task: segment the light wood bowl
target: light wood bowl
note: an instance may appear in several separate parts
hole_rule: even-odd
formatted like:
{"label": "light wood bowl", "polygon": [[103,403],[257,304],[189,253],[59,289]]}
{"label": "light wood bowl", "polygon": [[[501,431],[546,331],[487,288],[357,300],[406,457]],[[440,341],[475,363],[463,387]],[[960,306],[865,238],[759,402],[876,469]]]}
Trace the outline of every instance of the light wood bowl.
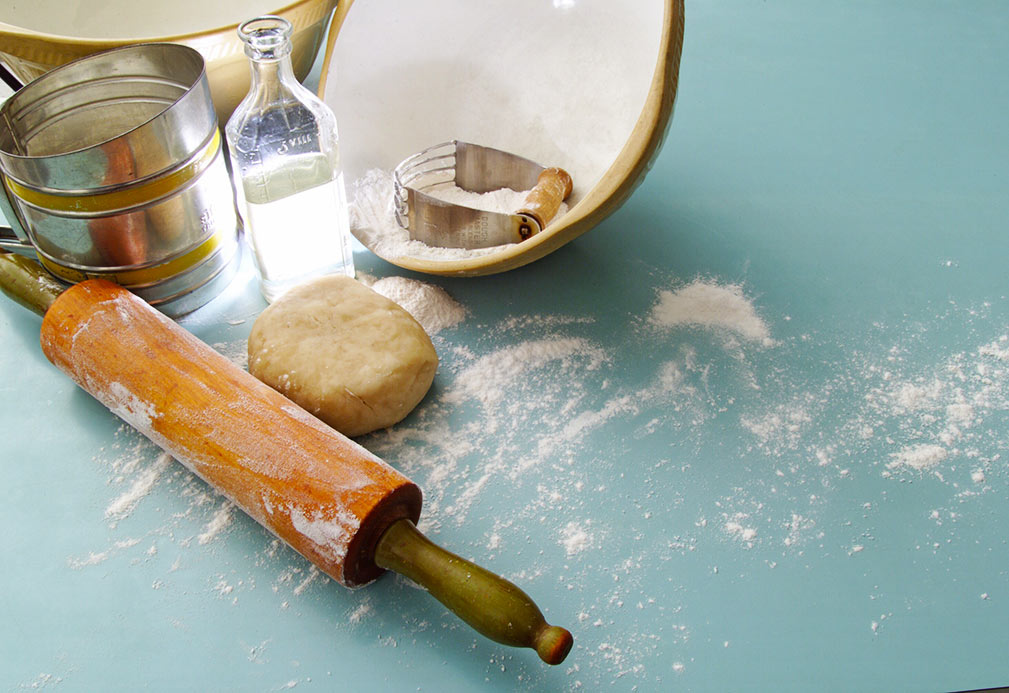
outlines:
{"label": "light wood bowl", "polygon": [[292,59],[298,79],[304,79],[309,72],[325,39],[325,29],[338,0],[299,0],[277,8],[278,0],[173,0],[169,2],[154,2],[146,0],[81,0],[71,3],[61,0],[32,0],[17,3],[3,13],[4,21],[0,21],[0,61],[23,83],[30,82],[53,68],[93,53],[125,45],[146,41],[182,43],[199,51],[206,61],[212,95],[221,127],[248,91],[250,74],[242,43],[236,34],[238,23],[262,14],[274,14],[286,18],[294,26]]}
{"label": "light wood bowl", "polygon": [[319,93],[336,112],[340,130],[342,160],[349,190],[370,169],[390,170],[407,156],[444,141],[457,139],[509,151],[547,166],[560,166],[571,172],[575,187],[566,213],[533,238],[481,256],[445,259],[404,255],[383,258],[405,269],[440,275],[473,276],[506,271],[545,256],[600,223],[629,197],[658,153],[673,113],[684,28],[684,0],[636,0],[628,4],[607,0],[430,0],[408,3],[391,0],[345,0],[336,10],[323,62]]}

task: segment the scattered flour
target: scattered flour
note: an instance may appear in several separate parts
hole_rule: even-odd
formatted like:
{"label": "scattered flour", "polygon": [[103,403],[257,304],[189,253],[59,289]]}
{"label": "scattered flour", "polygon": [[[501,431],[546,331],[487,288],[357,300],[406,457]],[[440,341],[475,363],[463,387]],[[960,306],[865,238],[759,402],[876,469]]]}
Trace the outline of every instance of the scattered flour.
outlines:
{"label": "scattered flour", "polygon": [[948,451],[939,445],[925,444],[918,444],[904,448],[897,452],[891,454],[893,461],[886,465],[888,469],[906,467],[920,471],[933,468],[948,458]]}
{"label": "scattered flour", "polygon": [[746,527],[738,521],[746,518],[738,517],[726,521],[724,528],[726,533],[733,537],[747,543],[751,543],[756,539],[757,533],[757,529],[750,527]]}
{"label": "scattered flour", "polygon": [[561,533],[561,541],[566,553],[569,557],[582,552],[592,547],[593,543],[592,535],[587,531],[586,527],[578,523],[572,521],[565,526]]}
{"label": "scattered flour", "polygon": [[26,684],[22,684],[19,688],[23,690],[42,690],[48,687],[57,685],[63,682],[63,678],[62,677],[47,673],[41,673],[33,680]]}
{"label": "scattered flour", "polygon": [[374,610],[369,600],[365,599],[352,611],[348,617],[348,622],[354,624],[359,623],[363,620]]}
{"label": "scattered flour", "polygon": [[[780,447],[791,449],[797,447],[804,431],[813,420],[807,408],[796,403],[776,406],[772,411],[756,416],[745,415],[740,418],[740,422],[744,429],[756,436],[761,444],[767,446],[774,442]],[[823,450],[817,450],[818,461],[823,462],[824,457],[827,453]]]}
{"label": "scattered flour", "polygon": [[225,501],[211,519],[202,533],[198,535],[198,544],[205,545],[212,541],[226,528],[231,524],[234,507],[230,501]]}
{"label": "scattered flour", "polygon": [[116,520],[122,519],[129,515],[143,497],[148,494],[162,474],[172,462],[172,457],[167,453],[162,453],[151,466],[146,469],[135,478],[127,491],[116,498],[106,507],[105,517]]}
{"label": "scattered flour", "polygon": [[79,569],[103,563],[119,551],[125,549],[129,549],[141,542],[139,539],[127,539],[115,541],[110,548],[100,552],[90,552],[85,558],[69,558],[67,562],[70,567],[74,569]]}
{"label": "scattered flour", "polygon": [[733,284],[724,285],[708,280],[697,279],[691,283],[674,291],[661,289],[649,315],[649,322],[656,327],[667,329],[682,326],[700,327],[730,333],[766,347],[775,346],[767,326],[757,313],[752,303],[745,295],[741,286]]}
{"label": "scattered flour", "polygon": [[102,563],[108,559],[111,555],[111,551],[104,551],[102,552],[92,552],[82,559],[78,559],[72,558],[68,559],[68,565],[72,568],[77,569]]}
{"label": "scattered flour", "polygon": [[1009,361],[1009,335],[1003,335],[993,342],[979,348],[978,352],[980,356],[985,356],[994,358],[1000,361]]}
{"label": "scattered flour", "polygon": [[307,576],[294,588],[293,593],[296,596],[301,595],[312,583],[325,576],[313,565],[308,568]]}
{"label": "scattered flour", "polygon": [[362,274],[357,277],[375,291],[396,303],[412,315],[430,336],[444,329],[453,327],[463,322],[466,316],[466,309],[453,299],[445,290],[440,287],[420,281],[398,276],[385,277],[376,281]]}
{"label": "scattered flour", "polygon": [[929,383],[924,385],[912,383],[902,383],[897,387],[893,396],[894,403],[897,408],[908,412],[925,409],[933,405],[942,393],[942,384],[938,379],[934,379]]}
{"label": "scattered flour", "polygon": [[231,595],[234,590],[234,586],[230,585],[227,581],[223,579],[219,579],[214,586],[214,591],[220,596],[227,596]]}
{"label": "scattered flour", "polygon": [[452,403],[473,399],[482,403],[486,409],[496,407],[506,396],[508,387],[525,374],[539,370],[552,363],[569,367],[574,359],[578,359],[580,368],[590,372],[598,369],[609,357],[600,349],[585,339],[575,338],[549,338],[528,341],[512,346],[504,347],[482,357],[459,373],[455,379],[448,401]]}

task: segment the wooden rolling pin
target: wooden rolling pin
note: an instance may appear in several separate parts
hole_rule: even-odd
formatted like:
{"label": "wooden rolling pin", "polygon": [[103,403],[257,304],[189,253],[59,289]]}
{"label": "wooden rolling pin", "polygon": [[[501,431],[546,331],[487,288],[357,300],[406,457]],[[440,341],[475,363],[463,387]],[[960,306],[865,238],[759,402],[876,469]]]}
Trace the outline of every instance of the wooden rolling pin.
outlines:
{"label": "wooden rolling pin", "polygon": [[573,645],[569,631],[547,624],[533,601],[513,584],[433,544],[414,527],[421,510],[421,491],[414,483],[359,445],[335,431],[234,364],[125,289],[104,280],[89,280],[64,290],[33,260],[3,252],[0,256],[0,290],[42,315],[41,342],[45,355],[79,385],[342,585],[354,587],[375,579],[385,567],[410,577],[483,635],[507,645],[532,648],[549,664],[561,663]]}

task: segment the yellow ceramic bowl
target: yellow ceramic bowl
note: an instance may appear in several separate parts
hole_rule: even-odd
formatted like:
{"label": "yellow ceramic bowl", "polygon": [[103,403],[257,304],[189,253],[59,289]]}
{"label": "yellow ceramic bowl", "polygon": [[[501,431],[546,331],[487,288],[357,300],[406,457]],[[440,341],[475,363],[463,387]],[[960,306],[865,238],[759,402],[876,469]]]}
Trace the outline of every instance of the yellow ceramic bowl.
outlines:
{"label": "yellow ceramic bowl", "polygon": [[25,84],[53,68],[89,54],[124,45],[147,41],[182,43],[198,50],[205,58],[213,99],[222,126],[249,89],[249,71],[241,42],[236,33],[238,24],[247,19],[264,14],[276,14],[293,23],[293,64],[300,80],[307,75],[324,40],[327,23],[337,0],[300,0],[278,8],[275,0],[173,0],[166,2],[143,0],[32,0],[18,3],[3,11],[0,27],[0,61]]}
{"label": "yellow ceramic bowl", "polygon": [[341,138],[341,152],[349,193],[370,169],[389,171],[406,157],[451,138],[505,150],[548,166],[563,166],[575,181],[569,210],[542,232],[523,242],[464,258],[419,249],[402,252],[406,244],[383,244],[367,233],[354,232],[375,253],[400,267],[433,274],[471,276],[505,271],[544,256],[598,224],[624,202],[643,177],[660,146],[673,111],[684,28],[684,0],[429,0],[403,3],[399,0],[348,0],[337,7],[323,65],[320,93],[337,114]]}

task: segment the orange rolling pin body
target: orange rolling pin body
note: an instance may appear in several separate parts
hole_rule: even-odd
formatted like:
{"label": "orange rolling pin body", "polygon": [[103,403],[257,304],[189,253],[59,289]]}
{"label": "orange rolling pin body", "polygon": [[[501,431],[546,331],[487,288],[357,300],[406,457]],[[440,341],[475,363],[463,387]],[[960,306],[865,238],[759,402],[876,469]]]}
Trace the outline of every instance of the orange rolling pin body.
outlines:
{"label": "orange rolling pin body", "polygon": [[376,543],[391,523],[404,518],[417,522],[421,508],[421,491],[414,483],[362,447],[332,429],[237,366],[123,288],[103,280],[89,280],[66,290],[47,311],[41,327],[41,346],[48,359],[102,403],[174,457],[334,579],[351,588],[375,579],[382,571],[374,561]]}

